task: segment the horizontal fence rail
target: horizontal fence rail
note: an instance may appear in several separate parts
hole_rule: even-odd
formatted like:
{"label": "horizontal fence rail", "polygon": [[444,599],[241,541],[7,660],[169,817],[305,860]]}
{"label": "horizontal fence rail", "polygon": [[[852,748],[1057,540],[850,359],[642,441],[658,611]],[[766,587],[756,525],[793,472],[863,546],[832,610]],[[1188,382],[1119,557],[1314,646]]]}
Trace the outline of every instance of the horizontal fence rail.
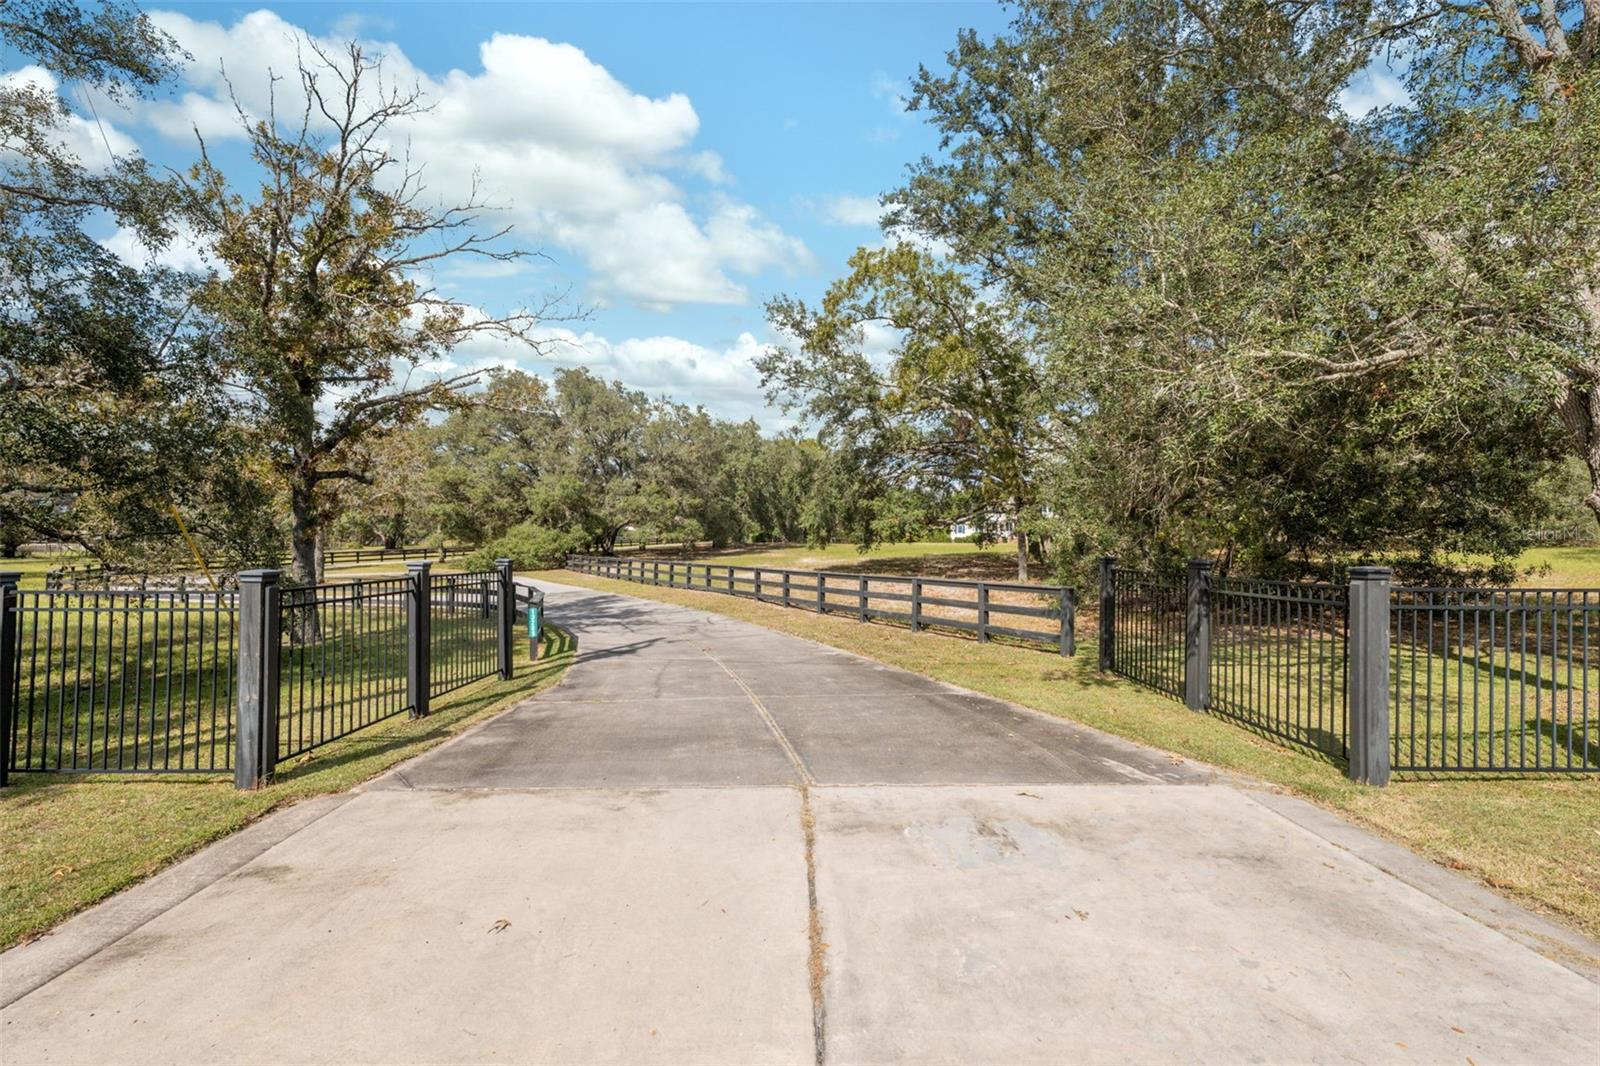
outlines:
{"label": "horizontal fence rail", "polygon": [[235,609],[230,596],[195,592],[12,591],[6,617],[7,663],[6,765],[9,771],[160,773],[217,772],[231,768],[236,626]]}
{"label": "horizontal fence rail", "polygon": [[606,556],[571,555],[566,560],[568,570],[658,586],[716,592],[819,613],[904,624],[914,632],[929,630],[972,634],[979,642],[1001,637],[1031,645],[1044,645],[1068,657],[1075,653],[1075,597],[1071,587],[898,575],[864,574]]}
{"label": "horizontal fence rail", "polygon": [[1391,602],[1392,758],[1395,769],[1420,772],[1591,773],[1600,771],[1600,590],[1416,588],[1395,588]]}
{"label": "horizontal fence rail", "polygon": [[175,573],[153,574],[110,568],[99,565],[80,565],[47,570],[43,579],[46,591],[69,590],[133,591],[187,591],[204,592],[230,588],[234,583],[230,575],[218,575],[215,581],[202,574]]}
{"label": "horizontal fence rail", "polygon": [[[152,573],[108,567],[97,562],[53,568],[45,572],[45,589],[103,589],[142,590],[146,589],[207,590],[212,588],[211,580],[201,573]],[[427,559],[442,561],[448,557],[448,548],[412,546],[399,548],[364,547],[345,549],[329,549],[323,553],[324,565],[347,565],[371,562],[420,560]],[[233,583],[218,574],[218,584],[227,585]]]}
{"label": "horizontal fence rail", "polygon": [[324,565],[344,565],[368,562],[423,560],[444,560],[448,554],[448,548],[436,548],[424,546],[413,546],[394,548],[373,547],[326,549],[323,554]]}
{"label": "horizontal fence rail", "polygon": [[233,773],[239,787],[255,787],[280,763],[401,713],[428,714],[430,698],[497,674],[510,678],[514,604],[510,561],[500,559],[494,571],[433,576],[428,562],[410,562],[405,576],[281,588],[277,570],[245,571],[236,591],[19,590],[17,572],[0,571],[0,785],[14,772],[140,773]]}

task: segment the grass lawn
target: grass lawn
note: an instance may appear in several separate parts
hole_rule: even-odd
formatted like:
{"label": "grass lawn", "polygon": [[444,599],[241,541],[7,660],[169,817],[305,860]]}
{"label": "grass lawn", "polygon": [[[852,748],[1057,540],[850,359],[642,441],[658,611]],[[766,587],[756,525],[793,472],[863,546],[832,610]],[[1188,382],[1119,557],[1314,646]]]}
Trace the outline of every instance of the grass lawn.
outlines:
{"label": "grass lawn", "polygon": [[1583,588],[1600,589],[1600,547],[1547,547],[1527,550],[1518,560],[1519,565],[1525,572],[1525,576],[1517,584],[1535,587]]}
{"label": "grass lawn", "polygon": [[19,571],[22,575],[18,586],[23,589],[43,589],[47,570],[94,562],[86,556],[56,554],[6,559],[0,559],[0,570]]}
{"label": "grass lawn", "polygon": [[147,876],[274,809],[308,797],[342,791],[441,742],[555,682],[571,662],[574,650],[570,636],[552,627],[545,657],[531,665],[519,655],[513,680],[489,679],[437,698],[428,719],[392,718],[282,763],[274,783],[255,792],[235,791],[230,776],[138,777],[17,774],[0,799],[0,949],[34,935],[87,906]]}
{"label": "grass lawn", "polygon": [[536,577],[695,607],[797,635],[1084,724],[1167,751],[1262,779],[1312,800],[1583,931],[1600,938],[1600,779],[1499,779],[1399,781],[1382,790],[1353,784],[1330,761],[1284,748],[1221,718],[1187,711],[1182,704],[1096,671],[1094,640],[1081,640],[1079,654],[1072,660],[1036,650],[930,634],[914,635],[901,628],[784,608],[719,594],[659,588],[552,570]]}

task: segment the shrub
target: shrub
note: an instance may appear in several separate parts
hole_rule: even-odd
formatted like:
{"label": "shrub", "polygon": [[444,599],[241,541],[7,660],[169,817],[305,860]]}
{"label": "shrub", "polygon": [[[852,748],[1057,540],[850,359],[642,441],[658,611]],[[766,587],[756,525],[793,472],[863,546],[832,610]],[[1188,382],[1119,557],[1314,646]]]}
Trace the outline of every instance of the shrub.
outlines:
{"label": "shrub", "polygon": [[554,529],[529,521],[513,527],[502,536],[477,550],[466,560],[465,565],[470,569],[489,569],[497,558],[510,558],[515,569],[547,569],[560,566],[569,552],[576,551],[586,540],[582,533],[569,530]]}

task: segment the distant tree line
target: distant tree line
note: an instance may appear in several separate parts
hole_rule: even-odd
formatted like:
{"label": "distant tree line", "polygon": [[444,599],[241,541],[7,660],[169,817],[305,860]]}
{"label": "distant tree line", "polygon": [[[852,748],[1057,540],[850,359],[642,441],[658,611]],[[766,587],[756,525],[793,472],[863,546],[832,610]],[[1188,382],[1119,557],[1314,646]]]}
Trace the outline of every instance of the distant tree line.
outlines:
{"label": "distant tree line", "polygon": [[396,543],[433,540],[483,546],[483,558],[504,554],[527,566],[552,564],[569,550],[614,551],[622,541],[692,545],[708,541],[715,546],[762,541],[825,543],[841,539],[870,541],[890,524],[898,538],[921,536],[934,515],[892,512],[892,501],[864,490],[838,455],[795,433],[764,435],[754,421],[732,422],[601,379],[585,369],[556,369],[550,381],[516,371],[497,372],[483,388],[438,421],[420,423],[375,440],[372,483],[349,485],[338,500],[337,534],[354,541]]}

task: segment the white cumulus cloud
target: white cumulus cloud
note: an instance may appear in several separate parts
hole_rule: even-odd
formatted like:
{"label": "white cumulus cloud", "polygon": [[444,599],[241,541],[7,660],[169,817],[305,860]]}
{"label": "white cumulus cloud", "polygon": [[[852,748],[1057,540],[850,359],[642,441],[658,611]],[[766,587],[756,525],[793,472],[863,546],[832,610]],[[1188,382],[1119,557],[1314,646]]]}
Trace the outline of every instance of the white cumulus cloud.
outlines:
{"label": "white cumulus cloud", "polygon": [[1377,110],[1390,106],[1411,104],[1411,95],[1401,79],[1402,73],[1379,61],[1357,74],[1336,98],[1337,105],[1351,118],[1360,119]]}
{"label": "white cumulus cloud", "polygon": [[213,266],[207,248],[188,223],[181,223],[176,227],[172,240],[164,246],[155,249],[145,244],[133,230],[121,227],[110,237],[99,243],[130,265],[142,267],[149,264],[202,274]]}
{"label": "white cumulus cloud", "polygon": [[823,216],[829,221],[840,225],[857,226],[878,226],[885,210],[876,197],[851,195],[839,195],[827,199],[823,204]]}
{"label": "white cumulus cloud", "polygon": [[790,424],[775,410],[765,407],[754,362],[769,346],[749,332],[742,332],[726,347],[709,346],[674,336],[646,336],[614,340],[594,331],[552,327],[539,331],[540,352],[536,353],[520,342],[487,334],[470,338],[453,352],[449,369],[511,368],[547,377],[555,367],[584,367],[607,381],[614,380],[652,396],[702,406],[716,416],[739,420],[755,418],[769,430]]}
{"label": "white cumulus cloud", "polygon": [[[750,207],[718,193],[686,191],[671,175],[690,176],[715,186],[731,182],[720,155],[694,146],[701,122],[689,98],[679,92],[656,97],[634,92],[577,47],[532,36],[498,33],[479,46],[479,70],[421,71],[393,42],[363,42],[367,54],[382,58],[385,84],[404,89],[417,86],[432,107],[390,131],[422,166],[429,192],[448,202],[461,202],[477,180],[491,204],[504,210],[489,221],[512,223],[520,242],[552,245],[582,259],[595,274],[596,298],[622,296],[659,309],[682,303],[744,303],[749,293],[740,275],[810,263],[805,245]],[[263,10],[246,14],[229,25],[164,10],[151,16],[195,58],[185,72],[186,91],[179,99],[144,105],[140,116],[167,135],[224,138],[241,134],[230,93],[249,116],[263,116],[275,101],[279,117],[299,118],[301,103],[296,71],[301,60],[314,58],[308,38],[277,14]],[[337,54],[342,43],[320,39],[314,43]]]}
{"label": "white cumulus cloud", "polygon": [[[91,171],[102,171],[111,166],[114,157],[138,156],[139,150],[135,141],[104,118],[84,117],[74,109],[65,114],[54,130],[57,148]],[[29,64],[10,70],[0,71],[0,89],[16,93],[39,93],[54,95],[60,91],[60,80],[45,68]],[[70,106],[88,98],[69,91],[67,95]]]}

